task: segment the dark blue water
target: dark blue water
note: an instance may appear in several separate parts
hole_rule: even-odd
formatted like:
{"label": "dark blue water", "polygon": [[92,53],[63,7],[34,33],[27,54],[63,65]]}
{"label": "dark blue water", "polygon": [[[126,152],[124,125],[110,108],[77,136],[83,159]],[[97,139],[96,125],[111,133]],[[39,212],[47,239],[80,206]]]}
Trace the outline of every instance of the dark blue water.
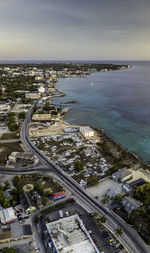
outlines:
{"label": "dark blue water", "polygon": [[71,104],[74,108],[65,116],[65,120],[71,123],[85,124],[104,129],[106,133],[123,146],[129,151],[135,152],[144,162],[150,163],[150,62],[133,62],[133,67],[132,69],[109,72],[105,72],[93,73],[85,78],[72,78],[60,79],[56,86],[56,88],[65,93],[66,97],[59,99],[62,101],[73,100],[77,100],[77,104]]}

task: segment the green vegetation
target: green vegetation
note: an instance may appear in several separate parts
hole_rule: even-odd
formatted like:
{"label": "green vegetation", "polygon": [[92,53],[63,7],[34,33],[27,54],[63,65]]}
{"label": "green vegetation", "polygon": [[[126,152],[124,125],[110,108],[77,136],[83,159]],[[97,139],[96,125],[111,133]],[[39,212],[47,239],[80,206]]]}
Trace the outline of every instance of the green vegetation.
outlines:
{"label": "green vegetation", "polygon": [[18,252],[15,248],[9,247],[5,247],[2,249],[2,253],[17,253]]}
{"label": "green vegetation", "polygon": [[11,207],[10,206],[10,204],[7,198],[5,198],[4,190],[3,187],[0,187],[0,204],[5,208]]}
{"label": "green vegetation", "polygon": [[109,198],[107,197],[106,197],[102,199],[102,203],[105,204],[107,204],[109,202]]}
{"label": "green vegetation", "polygon": [[53,211],[61,208],[65,206],[68,202],[67,200],[64,201],[59,203],[53,206],[48,207],[41,211],[41,213],[44,213],[45,214]]}
{"label": "green vegetation", "polygon": [[105,215],[104,215],[100,217],[100,221],[103,223],[105,223],[107,219]]}
{"label": "green vegetation", "polygon": [[117,237],[122,235],[123,233],[122,229],[119,227],[118,226],[115,230],[115,233]]}
{"label": "green vegetation", "polygon": [[20,112],[18,116],[20,120],[21,119],[25,119],[26,113],[24,112]]}
{"label": "green vegetation", "polygon": [[83,171],[84,167],[84,163],[80,161],[76,161],[78,162],[74,162],[74,168],[76,172],[80,172]]}
{"label": "green vegetation", "polygon": [[113,199],[115,203],[120,203],[123,197],[123,195],[121,194],[117,194]]}
{"label": "green vegetation", "polygon": [[87,180],[87,185],[88,187],[92,186],[97,185],[99,181],[99,177],[94,175],[90,176]]}
{"label": "green vegetation", "polygon": [[12,113],[8,113],[10,114],[7,116],[9,116],[8,121],[9,119],[8,126],[8,127],[10,131],[14,131],[18,130],[18,126],[19,128],[18,124],[17,124],[14,116],[16,116]]}
{"label": "green vegetation", "polygon": [[150,210],[149,206],[150,202],[150,184],[149,182],[144,185],[139,187],[136,187],[133,194],[135,198],[143,203],[143,206],[142,206],[135,211],[131,212],[128,216],[127,219],[128,223],[134,226],[134,227],[142,237],[148,245],[149,243],[150,245],[150,228],[149,230],[150,224]]}

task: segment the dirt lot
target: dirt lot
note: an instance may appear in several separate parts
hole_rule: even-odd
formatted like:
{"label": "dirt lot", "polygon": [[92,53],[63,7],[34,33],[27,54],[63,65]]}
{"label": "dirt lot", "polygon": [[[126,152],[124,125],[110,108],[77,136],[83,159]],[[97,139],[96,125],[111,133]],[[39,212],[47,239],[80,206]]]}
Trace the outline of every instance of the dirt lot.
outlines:
{"label": "dirt lot", "polygon": [[18,152],[23,152],[23,150],[20,145],[19,143],[2,143],[4,144],[0,144],[0,165],[3,166],[1,165],[5,166],[7,161],[8,156],[13,152],[15,151]]}
{"label": "dirt lot", "polygon": [[90,187],[91,188],[87,188],[89,189],[85,191],[92,193],[91,194],[95,197],[96,196],[98,196],[98,199],[101,201],[104,197],[104,196],[107,192],[108,190],[114,186],[118,186],[119,184],[119,183],[114,181],[114,180],[107,178],[103,180],[98,184],[98,185]]}

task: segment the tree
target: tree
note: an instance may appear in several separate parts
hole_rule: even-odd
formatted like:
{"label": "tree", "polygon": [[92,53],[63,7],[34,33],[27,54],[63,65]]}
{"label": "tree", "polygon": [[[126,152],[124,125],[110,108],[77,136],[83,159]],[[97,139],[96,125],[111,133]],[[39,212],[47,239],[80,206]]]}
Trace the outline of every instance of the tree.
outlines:
{"label": "tree", "polygon": [[82,171],[84,167],[84,163],[80,161],[74,163],[74,168],[76,172],[81,172]]}
{"label": "tree", "polygon": [[3,203],[3,207],[6,208],[10,207],[10,204],[8,199],[6,198],[4,198]]}
{"label": "tree", "polygon": [[24,112],[20,112],[18,116],[20,120],[21,119],[25,119],[26,113]]}
{"label": "tree", "polygon": [[123,197],[123,195],[122,194],[118,194],[113,198],[115,199],[113,199],[115,203],[120,203]]}
{"label": "tree", "polygon": [[43,107],[43,110],[47,111],[51,111],[50,110],[51,107],[49,101],[48,103],[47,101]]}
{"label": "tree", "polygon": [[2,249],[2,253],[17,253],[18,252],[15,248],[9,247],[5,247]]}
{"label": "tree", "polygon": [[122,229],[119,227],[117,227],[115,231],[116,236],[121,236],[123,233]]}
{"label": "tree", "polygon": [[106,217],[105,215],[104,215],[100,217],[100,221],[103,223],[105,223],[107,218]]}
{"label": "tree", "polygon": [[99,180],[99,177],[95,175],[90,176],[87,180],[87,185],[88,187],[98,184]]}

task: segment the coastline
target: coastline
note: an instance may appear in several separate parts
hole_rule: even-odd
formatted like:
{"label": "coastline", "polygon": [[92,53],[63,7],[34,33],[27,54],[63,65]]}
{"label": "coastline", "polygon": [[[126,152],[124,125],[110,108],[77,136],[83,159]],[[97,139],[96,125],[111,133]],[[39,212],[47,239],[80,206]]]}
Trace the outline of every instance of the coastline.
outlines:
{"label": "coastline", "polygon": [[[92,128],[96,130],[103,138],[107,139],[108,142],[113,144],[116,148],[118,148],[127,154],[125,155],[128,156],[133,162],[138,166],[133,166],[136,168],[134,168],[135,170],[143,168],[145,172],[147,175],[148,177],[148,172],[150,169],[150,164],[148,163],[143,162],[141,158],[135,153],[130,151],[128,151],[125,148],[110,137],[108,133],[107,135],[106,132],[101,128],[96,128],[92,127]],[[56,90],[55,86],[56,82],[54,85],[54,89],[60,94],[56,96],[59,97],[61,97],[62,96],[62,92],[59,91],[58,86]],[[63,117],[67,114],[68,111],[72,109],[72,108],[69,107],[67,112],[63,115]],[[66,105],[69,104],[70,101],[67,101],[63,103]],[[73,125],[66,121],[62,120],[70,125]],[[78,101],[73,100],[73,104],[74,103]],[[67,96],[66,95],[64,92],[63,95],[63,96]],[[50,98],[56,97],[55,95],[52,97]],[[91,126],[89,124],[90,128]]]}

